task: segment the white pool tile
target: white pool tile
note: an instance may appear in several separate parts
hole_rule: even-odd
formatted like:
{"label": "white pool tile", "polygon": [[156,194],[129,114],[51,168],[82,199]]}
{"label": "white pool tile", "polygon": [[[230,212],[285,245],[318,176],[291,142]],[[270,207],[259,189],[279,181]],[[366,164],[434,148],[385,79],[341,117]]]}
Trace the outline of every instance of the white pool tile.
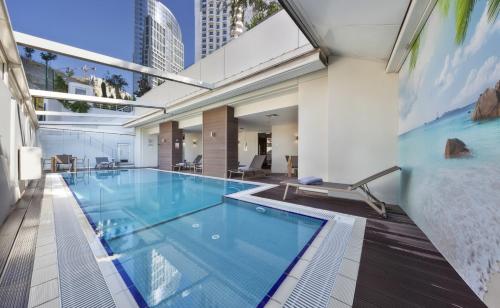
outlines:
{"label": "white pool tile", "polygon": [[128,290],[125,290],[113,295],[112,295],[116,305],[116,307],[123,308],[134,308],[138,307],[138,306],[135,300]]}
{"label": "white pool tile", "polygon": [[105,258],[98,258],[97,262],[102,274],[105,277],[109,275],[113,274],[117,272],[114,265],[111,261],[107,261],[101,260]]}
{"label": "white pool tile", "polygon": [[284,306],[275,300],[271,298],[267,303],[266,302],[265,308],[280,308]]}
{"label": "white pool tile", "polygon": [[41,246],[36,248],[35,258],[44,256],[45,255],[55,253],[57,249],[56,243],[52,243],[47,245]]}
{"label": "white pool tile", "polygon": [[38,247],[46,245],[55,243],[55,236],[53,235],[49,236],[38,236],[37,240],[36,247]]}
{"label": "white pool tile", "polygon": [[281,284],[276,292],[272,297],[272,299],[273,299],[279,303],[283,304],[291,293],[293,289],[294,289],[298,282],[298,279],[295,278],[291,276],[287,276],[283,282]]}
{"label": "white pool tile", "polygon": [[331,297],[329,302],[328,304],[328,308],[347,308],[351,307],[351,306],[344,303],[332,297]]}
{"label": "white pool tile", "polygon": [[57,255],[54,251],[53,253],[47,254],[43,256],[37,256],[35,253],[35,258],[33,268],[35,270],[42,268],[49,267],[47,266],[53,265],[57,263]]}
{"label": "white pool tile", "polygon": [[351,279],[356,280],[358,275],[359,263],[348,259],[344,258],[341,264],[339,271],[339,273]]}
{"label": "white pool tile", "polygon": [[60,299],[59,297],[35,307],[36,308],[57,308],[61,307]]}
{"label": "white pool tile", "polygon": [[59,284],[58,279],[54,279],[38,285],[31,288],[29,298],[28,307],[34,307],[50,301],[58,297],[59,297]]}
{"label": "white pool tile", "polygon": [[349,245],[346,249],[345,253],[344,254],[344,258],[346,258],[355,261],[359,263],[361,258],[362,248]]}
{"label": "white pool tile", "polygon": [[348,278],[340,274],[338,274],[336,278],[334,288],[332,293],[332,297],[343,302],[344,303],[352,307],[354,297],[355,289],[356,284],[354,280]]}
{"label": "white pool tile", "polygon": [[304,254],[301,259],[308,260],[306,261],[311,261],[318,249],[318,247],[314,246],[309,246],[309,247]]}
{"label": "white pool tile", "polygon": [[111,293],[112,294],[116,294],[126,289],[128,289],[127,288],[122,279],[119,273],[114,273],[112,274],[104,277],[104,278],[109,289]]}
{"label": "white pool tile", "polygon": [[32,276],[31,286],[35,286],[46,282],[54,279],[58,277],[58,269],[56,264],[47,267],[34,270]]}
{"label": "white pool tile", "polygon": [[298,261],[293,268],[289,275],[298,279],[300,279],[300,278],[306,269],[309,264],[309,262],[308,260],[300,259]]}

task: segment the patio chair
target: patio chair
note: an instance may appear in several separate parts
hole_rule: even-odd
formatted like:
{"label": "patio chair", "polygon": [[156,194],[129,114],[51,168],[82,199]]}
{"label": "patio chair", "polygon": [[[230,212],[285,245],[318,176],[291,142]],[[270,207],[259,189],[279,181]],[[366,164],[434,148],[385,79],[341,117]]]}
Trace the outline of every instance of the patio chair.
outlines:
{"label": "patio chair", "polygon": [[61,155],[55,155],[56,170],[60,170],[61,167],[67,167],[68,170],[71,169],[72,165],[72,155],[63,154]]}
{"label": "patio chair", "polygon": [[311,188],[323,190],[327,190],[329,192],[353,192],[363,197],[365,203],[366,203],[380,215],[385,218],[387,218],[385,202],[379,200],[371,193],[368,187],[369,183],[377,179],[397,171],[401,170],[401,168],[397,166],[392,167],[387,169],[352,184],[347,184],[326,182],[322,182],[319,184],[302,184],[296,179],[284,181],[279,184],[286,185],[285,191],[283,196],[283,200],[286,199],[289,187],[296,187],[296,194],[300,188]]}
{"label": "patio chair", "polygon": [[290,156],[289,155],[285,155],[285,158],[287,163],[288,177],[290,177],[293,175],[291,174],[296,174],[298,169],[298,156],[294,155]]}
{"label": "patio chair", "polygon": [[248,167],[240,167],[236,170],[228,170],[229,172],[229,178],[232,178],[233,173],[234,174],[241,174],[241,179],[245,179],[243,178],[249,173],[255,174],[260,173],[265,173],[263,166],[266,159],[266,155],[255,155],[251,163]]}
{"label": "patio chair", "polygon": [[95,169],[110,168],[114,168],[115,165],[113,161],[109,161],[108,157],[96,157],[96,162]]}

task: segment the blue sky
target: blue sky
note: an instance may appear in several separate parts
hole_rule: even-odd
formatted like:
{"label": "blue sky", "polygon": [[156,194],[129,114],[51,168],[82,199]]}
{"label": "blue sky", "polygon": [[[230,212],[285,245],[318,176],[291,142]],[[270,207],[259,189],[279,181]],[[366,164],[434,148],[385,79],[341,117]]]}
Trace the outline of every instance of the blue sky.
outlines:
{"label": "blue sky", "polygon": [[455,31],[455,0],[447,16],[443,16],[436,7],[429,18],[421,36],[420,48],[416,66],[413,71],[409,71],[409,56],[400,73],[400,114],[399,129],[401,134],[433,120],[444,113],[473,103],[486,88],[494,86],[500,78],[500,57],[498,46],[500,39],[500,17],[494,22],[488,22],[486,11],[486,0],[481,0],[476,2],[468,28],[465,40],[462,45],[456,45],[454,41]]}
{"label": "blue sky", "polygon": [[[134,6],[134,0],[6,0],[7,5],[14,30],[53,40],[126,60],[132,60],[133,46]],[[194,63],[194,0],[161,0],[175,15],[181,26],[185,51],[185,68]],[[81,67],[85,62],[75,60],[65,57],[60,57],[51,65],[56,68],[70,67],[75,68]],[[132,73],[89,63],[90,66],[96,67],[96,75],[104,76],[108,70],[112,73],[120,73],[132,83]],[[131,84],[127,90],[131,91]],[[34,59],[39,59],[38,54]],[[76,74],[82,74],[79,70]]]}

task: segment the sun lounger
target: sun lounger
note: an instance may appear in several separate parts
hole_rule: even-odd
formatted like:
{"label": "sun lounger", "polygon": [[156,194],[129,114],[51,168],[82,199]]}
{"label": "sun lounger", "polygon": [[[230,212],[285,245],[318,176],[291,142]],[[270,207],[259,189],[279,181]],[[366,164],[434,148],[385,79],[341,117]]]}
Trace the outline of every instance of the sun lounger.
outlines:
{"label": "sun lounger", "polygon": [[111,163],[108,158],[109,157],[96,157],[96,162],[95,169],[110,168],[114,168],[115,164],[112,160]]}
{"label": "sun lounger", "polygon": [[229,172],[229,178],[232,178],[233,173],[234,174],[241,174],[241,179],[245,179],[243,178],[249,173],[255,174],[260,172],[264,173],[263,166],[266,159],[266,155],[255,155],[251,163],[248,167],[241,167],[236,170],[228,170]]}
{"label": "sun lounger", "polygon": [[310,185],[300,184],[297,179],[284,181],[280,183],[286,186],[283,198],[284,201],[287,197],[288,189],[291,187],[295,187],[297,193],[300,188],[312,188],[322,190],[326,190],[329,192],[351,192],[356,193],[362,196],[365,202],[379,214],[385,218],[387,217],[385,203],[376,198],[370,191],[368,187],[368,184],[373,181],[384,176],[402,169],[396,165],[390,168],[382,171],[353,184],[348,184],[324,182]]}

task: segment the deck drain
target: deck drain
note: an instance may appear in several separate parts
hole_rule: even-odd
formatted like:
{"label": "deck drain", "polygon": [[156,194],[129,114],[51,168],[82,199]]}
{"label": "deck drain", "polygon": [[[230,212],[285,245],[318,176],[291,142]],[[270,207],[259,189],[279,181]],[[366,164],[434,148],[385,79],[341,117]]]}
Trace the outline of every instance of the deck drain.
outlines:
{"label": "deck drain", "polygon": [[214,234],[214,236],[213,234],[211,238],[214,240],[216,240],[220,238],[220,235],[218,234]]}
{"label": "deck drain", "polygon": [[192,224],[192,228],[196,228],[195,229],[200,227],[201,226],[197,223],[193,223],[195,224]]}

